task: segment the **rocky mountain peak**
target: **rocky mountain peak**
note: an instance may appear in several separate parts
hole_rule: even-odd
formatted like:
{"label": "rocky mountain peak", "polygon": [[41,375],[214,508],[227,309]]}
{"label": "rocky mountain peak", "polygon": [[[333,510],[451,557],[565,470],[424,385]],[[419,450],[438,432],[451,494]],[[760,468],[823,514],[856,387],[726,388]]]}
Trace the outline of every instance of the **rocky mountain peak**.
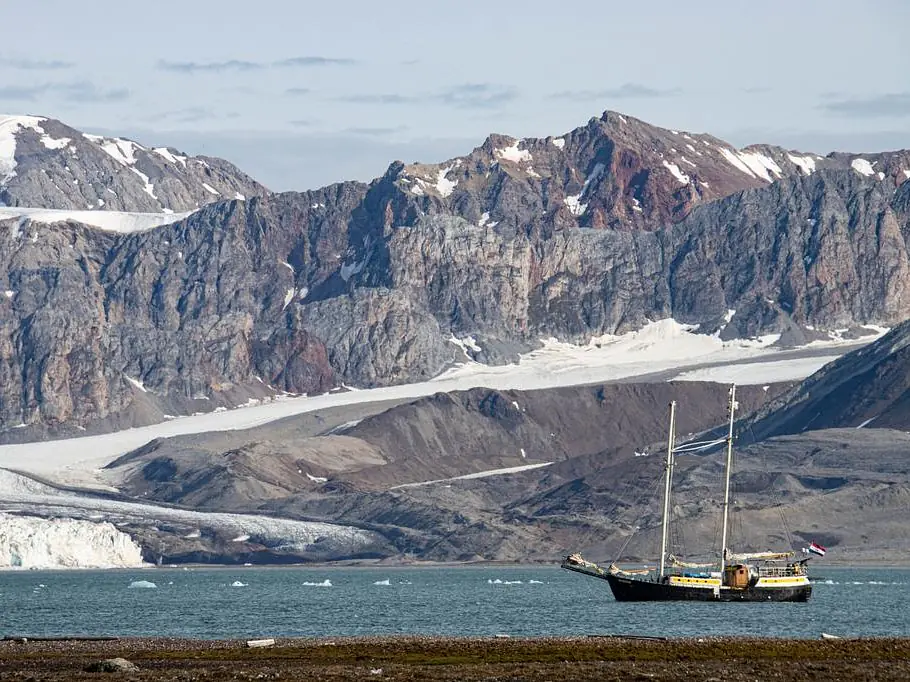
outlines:
{"label": "rocky mountain peak", "polygon": [[771,145],[751,145],[740,149],[712,135],[665,129],[610,110],[564,135],[541,138],[519,138],[493,133],[468,154],[439,163],[392,164],[384,177],[403,203],[409,204],[408,218],[439,213],[456,214],[477,226],[494,225],[526,232],[543,232],[580,227],[603,228],[629,232],[648,231],[683,220],[696,207],[747,189],[763,187],[791,175],[806,176],[822,168],[851,168],[859,174],[891,178],[898,184],[910,177],[910,163],[902,152],[879,155],[820,155],[789,150]]}
{"label": "rocky mountain peak", "polygon": [[190,211],[209,203],[268,193],[267,189],[226,161],[214,157],[190,156],[170,147],[149,147],[125,138],[94,135],[81,132],[57,120],[38,116],[0,116],[0,205],[49,209],[84,210],[107,210],[148,213],[169,213]]}

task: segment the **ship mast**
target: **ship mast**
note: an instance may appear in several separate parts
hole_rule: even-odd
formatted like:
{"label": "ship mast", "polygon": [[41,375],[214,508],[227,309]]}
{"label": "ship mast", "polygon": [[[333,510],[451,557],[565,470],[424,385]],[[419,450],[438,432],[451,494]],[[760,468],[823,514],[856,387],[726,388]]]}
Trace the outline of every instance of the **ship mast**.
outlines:
{"label": "ship mast", "polygon": [[729,393],[730,398],[729,407],[729,425],[727,439],[726,463],[725,468],[725,482],[723,512],[722,541],[720,568],[722,578],[726,564],[729,506],[733,435],[734,417],[736,406],[735,394],[736,390],[735,384],[732,384]]}
{"label": "ship mast", "polygon": [[673,464],[673,451],[675,443],[675,417],[676,401],[671,401],[669,405],[670,411],[670,420],[667,451],[666,468],[662,522],[662,528],[660,561],[658,577],[658,581],[662,581],[665,571],[665,565],[667,553],[669,508],[670,500],[671,483]]}

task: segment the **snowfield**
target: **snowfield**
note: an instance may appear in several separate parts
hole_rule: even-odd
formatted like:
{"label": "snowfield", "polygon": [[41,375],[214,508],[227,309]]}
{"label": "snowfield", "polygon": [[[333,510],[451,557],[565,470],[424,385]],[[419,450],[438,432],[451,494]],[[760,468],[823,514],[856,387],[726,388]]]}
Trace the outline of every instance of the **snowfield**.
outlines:
{"label": "snowfield", "polygon": [[0,207],[0,220],[9,219],[29,220],[36,223],[49,224],[72,221],[84,224],[101,230],[126,234],[146,231],[182,220],[193,212],[175,213],[147,213],[95,210],[72,210],[14,207]]}
{"label": "snowfield", "polygon": [[[517,364],[491,366],[471,361],[456,366],[430,381],[389,387],[329,393],[310,397],[295,397],[219,412],[176,418],[163,423],[90,437],[0,446],[0,467],[35,474],[58,484],[107,487],[99,470],[121,455],[139,447],[153,439],[204,432],[246,429],[293,415],[339,406],[394,399],[418,398],[436,393],[481,387],[526,390],[603,382],[634,377],[665,375],[663,379],[736,382],[740,384],[759,384],[804,378],[844,352],[851,343],[835,337],[831,342],[812,342],[813,355],[807,358],[808,350],[784,351],[769,347],[777,338],[773,336],[757,340],[721,341],[718,337],[694,333],[693,328],[670,319],[652,323],[638,331],[595,339],[583,346],[547,340],[543,347],[522,356]],[[888,330],[878,329],[867,338],[870,342]],[[453,346],[454,357],[465,358],[461,348]]]}

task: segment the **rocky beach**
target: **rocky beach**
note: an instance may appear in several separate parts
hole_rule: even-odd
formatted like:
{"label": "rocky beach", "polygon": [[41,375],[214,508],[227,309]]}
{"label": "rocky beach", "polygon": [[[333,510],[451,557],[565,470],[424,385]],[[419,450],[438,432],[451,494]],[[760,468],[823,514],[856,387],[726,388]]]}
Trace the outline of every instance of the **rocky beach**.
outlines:
{"label": "rocky beach", "polygon": [[[279,639],[271,646],[251,647],[243,640],[128,639],[32,641],[9,639],[0,642],[0,680],[97,680],[100,670],[133,680],[353,680],[357,679],[426,680],[681,680],[758,679],[791,680],[822,679],[903,680],[910,676],[910,639],[760,639],[756,638],[642,639],[597,636],[566,638],[462,638],[416,637]],[[134,668],[123,662],[103,664],[121,658]]]}

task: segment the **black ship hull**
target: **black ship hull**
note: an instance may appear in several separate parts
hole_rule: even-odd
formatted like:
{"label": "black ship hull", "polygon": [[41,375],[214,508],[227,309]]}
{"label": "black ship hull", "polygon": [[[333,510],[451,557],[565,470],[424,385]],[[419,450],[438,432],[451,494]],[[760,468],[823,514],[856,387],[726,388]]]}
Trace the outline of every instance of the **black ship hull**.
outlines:
{"label": "black ship hull", "polygon": [[739,602],[804,602],[809,599],[812,589],[811,585],[802,585],[790,587],[762,587],[752,586],[740,589],[728,588],[713,589],[709,588],[684,586],[607,574],[603,578],[608,581],[616,601],[706,601]]}

